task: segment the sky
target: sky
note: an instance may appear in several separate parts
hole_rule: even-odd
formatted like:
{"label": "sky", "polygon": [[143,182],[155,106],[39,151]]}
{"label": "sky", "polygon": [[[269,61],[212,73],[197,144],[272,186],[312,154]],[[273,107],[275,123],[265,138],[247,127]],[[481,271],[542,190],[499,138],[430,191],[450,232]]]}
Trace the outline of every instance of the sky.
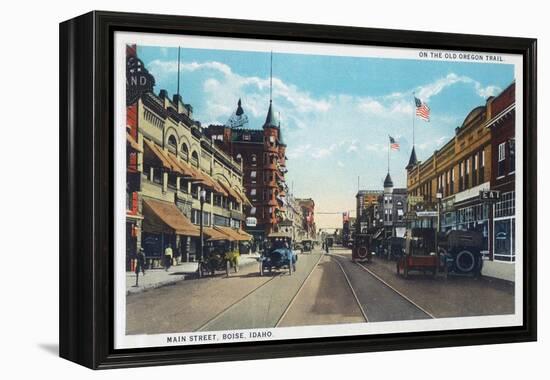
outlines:
{"label": "sky", "polygon": [[[514,65],[465,62],[457,62],[280,53],[273,51],[273,108],[280,116],[281,128],[287,147],[287,183],[297,198],[314,198],[316,206],[316,225],[322,228],[340,227],[343,211],[355,211],[355,195],[359,185],[361,189],[380,190],[388,170],[388,134],[400,143],[400,151],[390,151],[390,171],[395,187],[406,187],[406,167],[411,152],[413,118],[415,126],[415,148],[419,160],[424,160],[453,137],[455,128],[461,124],[472,109],[485,104],[487,97],[497,95],[514,81]],[[195,119],[204,125],[225,124],[237,107],[237,101],[242,98],[242,106],[249,119],[249,128],[260,129],[264,123],[269,104],[270,74],[270,54],[262,52],[180,48],[180,93],[184,102],[193,105]],[[170,95],[177,92],[178,48],[138,46],[138,55],[155,79],[155,93],[165,88]],[[430,106],[431,118],[429,123],[414,117],[414,94]]]}

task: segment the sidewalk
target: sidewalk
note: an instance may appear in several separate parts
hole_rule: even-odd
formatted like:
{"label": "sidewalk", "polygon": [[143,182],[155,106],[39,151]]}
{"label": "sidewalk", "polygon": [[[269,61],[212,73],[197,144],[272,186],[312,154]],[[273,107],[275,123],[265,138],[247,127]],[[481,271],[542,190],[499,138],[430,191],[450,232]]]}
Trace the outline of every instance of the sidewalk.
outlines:
{"label": "sidewalk", "polygon": [[[136,274],[133,272],[126,272],[126,295],[143,292],[148,289],[153,289],[175,283],[186,279],[195,278],[198,267],[198,262],[185,262],[177,265],[173,266],[167,271],[163,269],[147,269],[144,276],[141,272],[139,275],[139,282],[137,287],[135,286],[136,278]],[[239,266],[241,267],[258,263],[258,258],[261,256],[258,253],[254,254],[241,255],[239,258]]]}

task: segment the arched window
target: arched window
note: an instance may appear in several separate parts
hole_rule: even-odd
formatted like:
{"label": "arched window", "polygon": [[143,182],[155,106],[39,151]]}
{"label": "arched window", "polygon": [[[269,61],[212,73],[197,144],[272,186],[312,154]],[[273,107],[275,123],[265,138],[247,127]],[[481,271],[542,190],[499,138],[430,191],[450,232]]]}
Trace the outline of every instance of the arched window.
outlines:
{"label": "arched window", "polygon": [[177,144],[176,137],[174,135],[170,135],[168,139],[168,147],[177,150]]}
{"label": "arched window", "polygon": [[189,151],[187,145],[184,143],[183,143],[180,150],[181,152],[181,156],[182,156],[184,160],[188,161],[189,159]]}
{"label": "arched window", "polygon": [[236,158],[237,162],[241,162],[242,160],[242,156],[239,152],[239,154],[237,154]]}
{"label": "arched window", "polygon": [[192,164],[197,167],[198,167],[199,163],[199,159],[198,154],[196,151],[193,151],[191,157]]}
{"label": "arched window", "polygon": [[252,165],[256,165],[257,161],[257,156],[254,154],[252,154],[251,157],[251,161]]}

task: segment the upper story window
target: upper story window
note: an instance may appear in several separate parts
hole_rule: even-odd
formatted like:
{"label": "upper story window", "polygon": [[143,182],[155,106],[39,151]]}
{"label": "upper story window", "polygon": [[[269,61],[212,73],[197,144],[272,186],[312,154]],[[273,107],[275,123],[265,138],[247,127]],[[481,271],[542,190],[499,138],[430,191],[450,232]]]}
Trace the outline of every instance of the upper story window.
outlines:
{"label": "upper story window", "polygon": [[196,151],[193,151],[191,155],[191,161],[194,166],[198,167],[199,163],[199,159],[198,154]]}
{"label": "upper story window", "polygon": [[500,143],[498,147],[498,157],[497,172],[497,176],[500,177],[505,175],[505,158],[506,143]]}
{"label": "upper story window", "polygon": [[184,142],[181,146],[180,150],[182,158],[187,161],[189,160],[189,151],[187,146]]}
{"label": "upper story window", "polygon": [[236,159],[238,162],[242,161],[242,156],[239,152],[239,154],[237,154]]}
{"label": "upper story window", "polygon": [[250,177],[254,179],[256,178],[257,172],[255,171],[251,171],[250,173]]}
{"label": "upper story window", "polygon": [[252,154],[251,157],[251,161],[252,165],[256,165],[257,161],[257,156],[254,154]]}
{"label": "upper story window", "polygon": [[510,166],[510,170],[509,174],[515,172],[515,139],[511,139],[509,142],[509,146]]}
{"label": "upper story window", "polygon": [[168,139],[168,147],[173,149],[176,150],[177,150],[177,141],[174,135],[170,135]]}

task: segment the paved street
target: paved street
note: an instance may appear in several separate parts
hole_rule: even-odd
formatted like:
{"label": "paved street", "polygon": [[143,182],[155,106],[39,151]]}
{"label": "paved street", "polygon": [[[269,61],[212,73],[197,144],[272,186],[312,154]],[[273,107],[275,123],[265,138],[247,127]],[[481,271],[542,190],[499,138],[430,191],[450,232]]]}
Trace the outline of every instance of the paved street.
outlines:
{"label": "paved street", "polygon": [[143,334],[259,328],[283,326],[321,325],[344,323],[357,323],[513,313],[514,299],[513,288],[509,283],[485,278],[478,279],[462,277],[445,279],[420,276],[404,279],[395,275],[395,263],[376,258],[372,263],[362,265],[351,263],[351,250],[335,247],[328,256],[318,250],[311,253],[299,255],[297,270],[290,276],[287,271],[277,272],[263,277],[259,276],[259,266],[255,264],[246,266],[228,278],[221,274],[215,277],[198,279],[194,277],[140,293],[127,295],[127,334]]}

